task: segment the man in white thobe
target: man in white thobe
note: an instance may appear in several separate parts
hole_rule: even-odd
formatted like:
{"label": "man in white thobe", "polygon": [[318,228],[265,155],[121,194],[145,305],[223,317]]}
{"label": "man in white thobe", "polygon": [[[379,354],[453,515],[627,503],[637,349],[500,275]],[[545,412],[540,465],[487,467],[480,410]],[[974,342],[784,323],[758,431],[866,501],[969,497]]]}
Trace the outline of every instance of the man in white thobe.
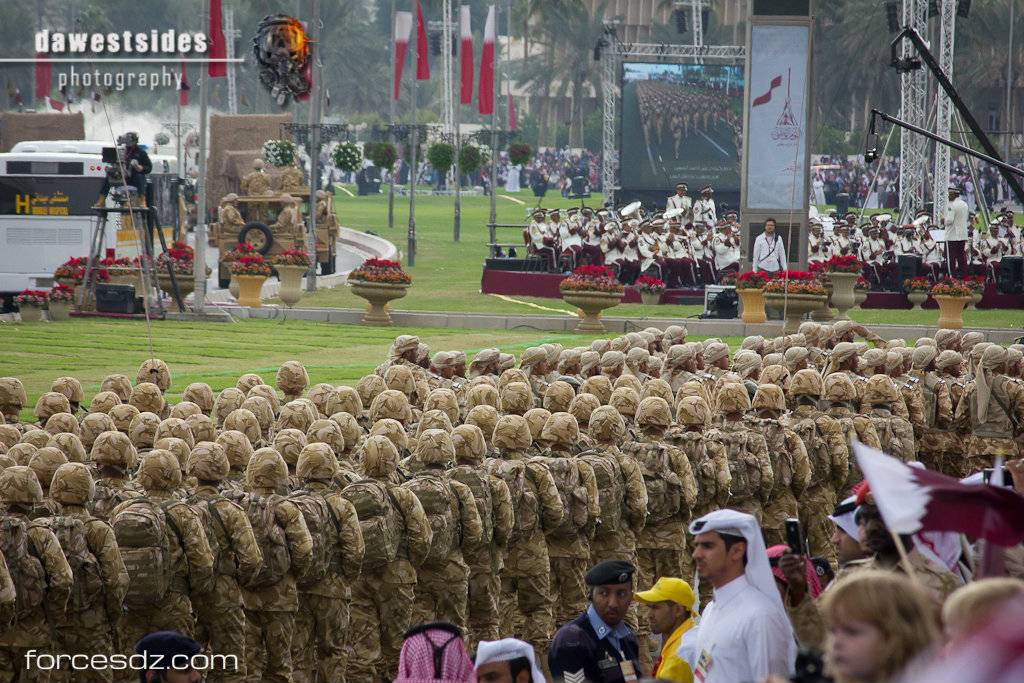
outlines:
{"label": "man in white thobe", "polygon": [[951,185],[948,190],[948,196],[949,200],[943,222],[945,233],[946,256],[947,266],[952,277],[963,278],[968,274],[967,249],[969,215],[970,211],[968,205],[960,196],[959,188]]}
{"label": "man in white thobe", "polygon": [[776,232],[776,221],[770,217],[764,224],[764,231],[755,240],[752,257],[752,270],[773,273],[786,269],[786,256],[785,249],[782,239]]}
{"label": "man in white thobe", "polygon": [[772,675],[789,678],[794,668],[797,647],[792,628],[771,571],[760,527],[752,515],[722,508],[692,522],[688,531],[695,536],[694,562],[700,579],[710,581],[714,588],[714,597],[703,613],[696,627],[684,634],[677,654],[689,663],[696,683],[735,683],[761,680]]}

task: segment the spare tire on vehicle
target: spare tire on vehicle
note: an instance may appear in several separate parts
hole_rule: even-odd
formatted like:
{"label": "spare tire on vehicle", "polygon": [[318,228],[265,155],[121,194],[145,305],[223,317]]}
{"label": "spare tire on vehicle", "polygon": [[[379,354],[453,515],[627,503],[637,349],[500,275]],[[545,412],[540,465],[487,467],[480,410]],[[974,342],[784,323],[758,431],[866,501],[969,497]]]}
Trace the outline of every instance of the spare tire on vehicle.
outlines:
{"label": "spare tire on vehicle", "polygon": [[256,252],[262,255],[266,255],[270,250],[273,244],[273,236],[271,231],[267,225],[261,222],[256,221],[252,221],[245,224],[241,229],[238,236],[238,243],[249,242],[254,248]]}

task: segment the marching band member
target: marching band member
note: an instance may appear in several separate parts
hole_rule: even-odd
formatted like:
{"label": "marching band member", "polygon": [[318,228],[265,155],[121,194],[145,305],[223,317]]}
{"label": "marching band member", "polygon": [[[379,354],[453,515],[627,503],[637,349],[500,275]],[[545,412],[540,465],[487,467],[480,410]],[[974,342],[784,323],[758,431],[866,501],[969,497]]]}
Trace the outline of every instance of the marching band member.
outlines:
{"label": "marching band member", "polygon": [[935,241],[927,224],[921,224],[918,229],[918,242],[922,257],[924,267],[933,280],[938,280],[943,272],[944,256],[943,246]]}
{"label": "marching band member", "polygon": [[699,267],[702,282],[706,284],[715,282],[712,257],[713,253],[710,247],[706,226],[702,223],[692,225],[692,232],[689,238],[689,244],[695,262]]}
{"label": "marching band member", "polygon": [[888,276],[891,269],[889,245],[880,235],[880,228],[876,225],[869,226],[867,239],[861,244],[859,258],[865,265],[865,277],[872,279],[880,285],[889,281]]}
{"label": "marching band member", "polygon": [[661,252],[663,247],[661,237],[658,233],[665,223],[662,219],[654,219],[641,224],[641,233],[637,239],[637,248],[641,260],[639,272],[644,274],[653,265],[657,265],[659,273],[659,279],[665,279],[665,261]]}
{"label": "marching band member", "polygon": [[545,220],[546,213],[544,209],[539,208],[534,211],[533,220],[528,228],[528,234],[529,238],[528,251],[539,255],[549,261],[548,268],[553,268],[557,260],[556,256],[555,243],[551,227]]}
{"label": "marching band member", "polygon": [[567,265],[569,271],[574,269],[580,253],[583,247],[582,228],[578,214],[578,209],[570,208],[567,213],[569,218],[565,221],[557,222],[561,258]]}
{"label": "marching band member", "polygon": [[604,263],[604,255],[601,246],[605,220],[608,215],[607,211],[602,210],[597,212],[597,217],[594,217],[592,208],[586,207],[582,212],[584,217],[582,254],[587,258],[591,264],[600,265]]}
{"label": "marching band member", "polygon": [[856,250],[852,241],[849,236],[849,230],[848,223],[844,220],[840,220],[835,224],[832,240],[832,250],[835,255],[844,256],[854,255]]}
{"label": "marching band member", "polygon": [[687,195],[688,187],[686,183],[680,182],[675,187],[676,194],[668,197],[666,204],[666,212],[675,209],[682,209],[684,213],[681,215],[683,222],[688,222],[692,221],[693,213],[693,204],[692,199]]}
{"label": "marching band member", "polygon": [[740,252],[739,240],[733,233],[732,226],[723,219],[718,222],[719,231],[712,239],[712,248],[714,256],[714,263],[718,278],[721,279],[723,275],[729,272],[738,272],[739,268]]}
{"label": "marching band member", "polygon": [[998,235],[1001,227],[1001,221],[997,219],[991,222],[987,233],[982,234],[978,245],[980,257],[984,264],[984,270],[986,277],[990,277],[994,281],[998,281],[998,276],[1001,259],[1004,253],[1005,247],[1004,243]]}
{"label": "marching band member", "polygon": [[702,224],[711,231],[717,224],[717,215],[715,203],[712,197],[713,193],[713,188],[709,185],[705,185],[701,190],[701,197],[693,203],[693,221],[695,225]]}
{"label": "marching band member", "polygon": [[913,226],[907,225],[902,228],[899,232],[899,236],[894,247],[894,252],[897,257],[903,255],[918,256],[922,256],[919,242],[915,238]]}
{"label": "marching band member", "polygon": [[620,280],[629,284],[633,283],[639,275],[640,257],[637,247],[637,237],[636,230],[639,225],[639,221],[626,221],[623,225],[623,232],[621,240],[623,244],[620,271]]}
{"label": "marching band member", "polygon": [[832,244],[828,237],[823,234],[822,226],[820,220],[813,217],[810,221],[810,229],[808,255],[808,259],[809,263],[814,263],[827,261],[832,255]]}

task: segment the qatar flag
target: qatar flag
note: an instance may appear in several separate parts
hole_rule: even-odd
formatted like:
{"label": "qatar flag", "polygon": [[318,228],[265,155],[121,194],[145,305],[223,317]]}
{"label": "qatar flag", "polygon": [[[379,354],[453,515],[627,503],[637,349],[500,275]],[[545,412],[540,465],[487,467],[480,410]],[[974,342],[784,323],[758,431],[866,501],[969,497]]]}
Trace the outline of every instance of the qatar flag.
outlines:
{"label": "qatar flag", "polygon": [[484,41],[481,59],[478,95],[478,110],[481,115],[491,115],[494,111],[494,82],[495,60],[495,42],[496,38],[495,25],[495,6],[490,4],[485,25]]}
{"label": "qatar flag", "polygon": [[395,20],[393,37],[394,61],[393,90],[393,100],[400,100],[400,88],[404,64],[412,29],[412,12],[398,11],[395,15]]}
{"label": "qatar flag", "polygon": [[[208,46],[207,57],[211,60],[217,59],[222,60],[226,58],[227,54],[225,38],[222,28],[221,0],[210,0],[209,7],[209,17]],[[208,61],[208,76],[214,78],[227,76],[227,64],[223,61]]]}
{"label": "qatar flag", "polygon": [[473,45],[471,29],[471,9],[469,5],[460,5],[460,37],[461,81],[460,104],[464,105],[472,103],[474,70],[473,61]]}
{"label": "qatar flag", "polygon": [[1024,679],[1024,631],[1019,627],[1024,621],[1024,597],[1019,595],[992,609],[990,616],[966,631],[963,635],[949,643],[938,656],[927,658],[933,661],[914,680],[932,683],[1018,683]]}
{"label": "qatar flag", "polygon": [[417,24],[417,80],[429,80],[430,74],[428,56],[428,41],[422,8],[420,0],[416,0]]}
{"label": "qatar flag", "polygon": [[896,534],[914,534],[920,531],[947,531],[961,533],[973,538],[983,538],[997,545],[1010,547],[1024,542],[1024,498],[1013,490],[999,486],[965,484],[956,479],[926,469],[914,468],[873,448],[854,441],[853,446],[856,458],[887,527]]}

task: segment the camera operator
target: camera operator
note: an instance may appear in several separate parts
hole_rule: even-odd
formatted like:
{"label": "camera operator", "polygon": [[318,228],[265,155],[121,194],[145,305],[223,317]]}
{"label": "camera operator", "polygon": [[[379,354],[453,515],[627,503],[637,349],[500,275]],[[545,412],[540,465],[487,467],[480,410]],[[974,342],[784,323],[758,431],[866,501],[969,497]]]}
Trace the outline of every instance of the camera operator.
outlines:
{"label": "camera operator", "polygon": [[146,151],[138,145],[138,134],[134,132],[129,132],[118,138],[118,163],[108,165],[107,175],[101,188],[100,193],[96,206],[101,207],[105,205],[106,198],[111,186],[111,179],[121,180],[122,170],[127,174],[123,184],[134,186],[138,192],[138,202],[140,207],[146,207],[146,192],[147,176],[152,170],[152,163]]}

